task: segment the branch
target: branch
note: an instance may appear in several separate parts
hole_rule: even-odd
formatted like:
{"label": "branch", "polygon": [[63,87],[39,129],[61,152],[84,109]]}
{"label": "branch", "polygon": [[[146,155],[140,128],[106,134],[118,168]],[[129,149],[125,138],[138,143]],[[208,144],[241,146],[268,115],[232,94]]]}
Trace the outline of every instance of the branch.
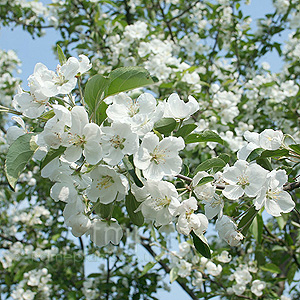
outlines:
{"label": "branch", "polygon": [[300,182],[295,182],[289,183],[289,182],[285,184],[284,183],[283,190],[286,191],[291,191],[295,189],[300,187]]}
{"label": "branch", "polygon": [[[300,182],[291,182],[293,183],[288,182],[284,184],[283,189],[285,191],[291,191],[297,188],[300,188]],[[174,177],[176,177],[180,179],[182,179],[186,181],[192,182],[192,178],[179,174]],[[218,188],[221,189],[225,189],[225,185],[214,185]]]}
{"label": "branch", "polygon": [[169,33],[170,33],[171,39],[174,43],[175,44],[176,44],[174,36],[172,30],[170,23],[166,18],[166,16],[162,7],[160,3],[160,1],[158,1],[158,5],[160,10],[162,14],[163,20],[167,26]]}
{"label": "branch", "polygon": [[169,21],[170,24],[176,19],[181,17],[182,16],[186,13],[198,3],[202,2],[202,0],[198,0],[193,3],[187,8],[177,15],[171,18]]}
{"label": "branch", "polygon": [[[198,298],[193,292],[185,283],[181,278],[177,278],[176,280],[178,283],[189,296],[194,300],[199,300],[199,296]],[[145,242],[146,239],[148,242],[148,239],[143,237],[139,237],[141,238],[141,244],[151,255],[154,259],[157,255],[156,254],[148,243]],[[158,262],[164,270],[166,273],[170,273],[171,269],[165,263],[160,260]]]}

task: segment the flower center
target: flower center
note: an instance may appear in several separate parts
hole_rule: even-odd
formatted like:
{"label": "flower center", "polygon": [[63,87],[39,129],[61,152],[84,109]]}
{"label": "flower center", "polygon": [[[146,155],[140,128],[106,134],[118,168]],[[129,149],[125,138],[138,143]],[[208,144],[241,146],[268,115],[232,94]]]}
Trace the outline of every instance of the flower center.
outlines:
{"label": "flower center", "polygon": [[129,116],[132,117],[138,113],[139,111],[139,105],[134,101],[129,105],[128,110],[129,110],[128,113]]}
{"label": "flower center", "polygon": [[242,175],[239,177],[238,176],[238,180],[237,184],[242,186],[242,188],[246,188],[244,187],[247,186],[251,183],[249,183],[249,179],[247,175],[244,174]]}
{"label": "flower center", "polygon": [[170,204],[171,200],[171,199],[166,196],[163,198],[157,198],[153,199],[153,202],[151,204],[152,208],[157,211],[162,209]]}
{"label": "flower center", "polygon": [[55,85],[57,85],[61,86],[67,83],[68,83],[68,81],[65,77],[63,73],[61,71],[60,65],[58,68],[57,66],[57,75],[53,78],[55,82]]}
{"label": "flower center", "polygon": [[102,178],[101,179],[97,179],[97,181],[96,188],[100,190],[104,188],[105,189],[106,189],[112,186],[114,182],[113,178],[111,176],[107,175],[106,176],[102,176]]}
{"label": "flower center", "polygon": [[111,143],[112,147],[114,147],[116,149],[120,148],[121,150],[125,148],[124,147],[123,143],[124,143],[126,139],[125,138],[121,138],[119,135],[115,135],[108,141]]}
{"label": "flower center", "polygon": [[166,154],[164,150],[161,150],[157,147],[156,146],[153,152],[154,153],[150,153],[151,159],[150,161],[153,162],[158,165],[159,163],[164,162],[165,162],[165,158]]}
{"label": "flower center", "polygon": [[266,194],[266,198],[270,200],[272,200],[276,202],[277,202],[280,197],[278,196],[280,192],[279,190],[269,190]]}
{"label": "flower center", "polygon": [[69,143],[74,145],[77,146],[82,146],[86,143],[85,138],[83,135],[82,137],[77,134],[73,134],[69,133]]}

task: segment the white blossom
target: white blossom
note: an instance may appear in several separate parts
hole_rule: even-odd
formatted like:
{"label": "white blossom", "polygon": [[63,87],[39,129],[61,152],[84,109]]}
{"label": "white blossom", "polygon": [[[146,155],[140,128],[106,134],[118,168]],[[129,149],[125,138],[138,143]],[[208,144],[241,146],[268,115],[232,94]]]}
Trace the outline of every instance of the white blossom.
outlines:
{"label": "white blossom", "polygon": [[116,172],[112,167],[104,165],[99,165],[90,172],[90,176],[92,180],[92,184],[87,190],[87,196],[90,200],[94,202],[100,199],[100,202],[104,204],[108,204],[114,201],[120,199],[126,195],[128,191],[128,182],[125,176]]}
{"label": "white blossom", "polygon": [[256,163],[249,164],[249,163],[243,160],[238,160],[233,166],[228,168],[223,174],[223,180],[230,185],[226,185],[224,190],[222,191],[223,195],[229,199],[236,200],[242,196],[245,193],[247,196],[252,197],[256,196],[264,184],[268,172]]}
{"label": "white blossom", "polygon": [[262,188],[254,200],[255,209],[259,210],[264,206],[267,212],[272,215],[276,217],[280,216],[282,212],[283,213],[287,213],[293,210],[295,206],[295,202],[293,201],[291,196],[288,192],[283,190],[283,186],[287,181],[287,176],[284,170],[278,170],[280,171],[273,170],[268,174],[266,180],[266,184]]}
{"label": "white blossom", "polygon": [[263,294],[263,290],[266,286],[266,283],[264,281],[258,280],[254,280],[252,283],[251,288],[251,292],[255,294],[258,298],[259,297]]}
{"label": "white blossom", "polygon": [[171,117],[177,119],[184,119],[188,118],[197,111],[199,110],[199,105],[195,98],[191,96],[188,97],[188,102],[186,103],[182,100],[179,98],[178,94],[174,93],[169,96],[169,97],[166,102],[165,106],[165,110],[164,117]]}
{"label": "white blossom", "polygon": [[183,140],[180,136],[179,138],[173,137],[167,137],[160,141],[159,140],[158,136],[153,133],[146,134],[138,151],[134,156],[134,163],[136,167],[142,170],[145,178],[151,180],[161,180],[165,176],[173,176],[179,174],[181,167],[182,161],[178,154],[179,151],[183,149],[185,145]]}

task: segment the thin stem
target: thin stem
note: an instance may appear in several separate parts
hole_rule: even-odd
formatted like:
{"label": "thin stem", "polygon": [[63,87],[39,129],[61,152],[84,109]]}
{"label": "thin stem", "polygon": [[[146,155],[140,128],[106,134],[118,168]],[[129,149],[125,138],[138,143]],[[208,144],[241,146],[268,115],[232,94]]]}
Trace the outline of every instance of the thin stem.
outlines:
{"label": "thin stem", "polygon": [[76,106],[76,105],[71,94],[68,94],[68,97],[70,101],[72,107]]}
{"label": "thin stem", "polygon": [[109,285],[110,273],[110,266],[109,255],[107,258],[107,270],[106,285],[106,300],[109,300],[109,295],[110,295],[109,291],[109,287],[108,283]]}
{"label": "thin stem", "polygon": [[80,96],[80,101],[83,106],[85,106],[83,94],[81,86],[81,77],[79,76],[78,75],[77,80],[78,88]]}

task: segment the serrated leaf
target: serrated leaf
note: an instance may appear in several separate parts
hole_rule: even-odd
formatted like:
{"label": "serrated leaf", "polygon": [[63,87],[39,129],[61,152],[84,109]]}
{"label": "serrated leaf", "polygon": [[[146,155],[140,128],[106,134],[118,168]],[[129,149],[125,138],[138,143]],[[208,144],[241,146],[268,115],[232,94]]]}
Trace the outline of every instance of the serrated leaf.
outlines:
{"label": "serrated leaf", "polygon": [[63,154],[66,149],[66,147],[61,146],[57,149],[55,149],[51,148],[48,152],[44,159],[42,161],[40,167],[42,169],[49,163],[54,159],[59,156]]}
{"label": "serrated leaf", "polygon": [[86,104],[87,104],[89,108],[91,113],[95,114],[95,112],[99,106],[105,91],[109,85],[110,83],[110,79],[103,76],[99,74],[92,76],[88,81],[87,81],[84,93],[84,100]]}
{"label": "serrated leaf", "polygon": [[175,119],[171,118],[162,118],[161,120],[157,121],[154,125],[154,129],[160,133],[166,135],[168,135],[175,129],[176,125],[177,124]]}
{"label": "serrated leaf", "polygon": [[260,157],[264,158],[271,157],[280,157],[287,156],[289,153],[290,152],[286,149],[278,149],[276,150],[266,150],[261,153]]}
{"label": "serrated leaf", "polygon": [[124,67],[113,70],[109,75],[110,83],[105,93],[105,97],[116,94],[122,92],[132,90],[136,88],[147,86],[155,83],[156,79],[151,77],[149,72],[145,69],[141,67]]}
{"label": "serrated leaf", "polygon": [[57,44],[57,51],[60,64],[61,65],[65,64],[67,61],[67,60],[60,46]]}
{"label": "serrated leaf", "polygon": [[300,144],[291,144],[293,145],[289,145],[289,149],[290,148],[296,153],[299,155],[300,155]]}
{"label": "serrated leaf", "polygon": [[149,262],[144,266],[143,270],[139,276],[139,278],[140,278],[146,274],[150,269],[154,267],[157,262],[155,261],[151,262]]}
{"label": "serrated leaf", "polygon": [[185,139],[185,141],[188,145],[188,143],[205,142],[216,142],[221,144],[225,143],[224,142],[220,136],[216,133],[212,131],[208,130],[206,130],[201,133],[196,133],[188,135]]}
{"label": "serrated leaf", "polygon": [[257,215],[258,211],[258,210],[255,209],[253,205],[252,207],[250,207],[247,213],[243,216],[238,225],[238,230],[241,230],[241,233],[244,235],[246,235],[247,231],[256,215]]}
{"label": "serrated leaf", "polygon": [[260,270],[261,269],[264,271],[268,271],[274,273],[280,274],[281,272],[280,268],[276,265],[272,263],[267,263],[269,264],[266,264],[262,266],[260,266]]}
{"label": "serrated leaf", "polygon": [[5,171],[7,179],[11,187],[14,189],[18,179],[21,173],[24,169],[26,165],[31,159],[33,155],[38,147],[34,140],[35,134],[33,133],[27,133],[17,138],[9,148],[7,154],[5,164]]}
{"label": "serrated leaf", "polygon": [[170,283],[173,283],[178,277],[179,268],[177,267],[173,267],[170,272],[169,277],[170,275]]}
{"label": "serrated leaf", "polygon": [[191,234],[193,239],[193,243],[197,251],[203,256],[210,259],[211,257],[210,247],[209,246],[204,239],[204,238],[202,239],[198,236],[192,231],[191,230]]}
{"label": "serrated leaf", "polygon": [[193,124],[188,124],[183,126],[175,133],[176,138],[177,137],[179,137],[179,136],[183,137],[183,138],[189,134],[196,128],[197,128],[197,125]]}
{"label": "serrated leaf", "polygon": [[197,167],[195,171],[195,175],[196,174],[201,171],[206,171],[213,168],[214,167],[224,167],[226,164],[222,159],[218,158],[211,158],[206,160],[199,165]]}
{"label": "serrated leaf", "polygon": [[130,191],[128,195],[126,195],[125,203],[128,214],[132,223],[138,226],[142,226],[144,222],[144,217],[141,211],[135,212],[137,208],[138,208],[140,204],[136,199]]}

